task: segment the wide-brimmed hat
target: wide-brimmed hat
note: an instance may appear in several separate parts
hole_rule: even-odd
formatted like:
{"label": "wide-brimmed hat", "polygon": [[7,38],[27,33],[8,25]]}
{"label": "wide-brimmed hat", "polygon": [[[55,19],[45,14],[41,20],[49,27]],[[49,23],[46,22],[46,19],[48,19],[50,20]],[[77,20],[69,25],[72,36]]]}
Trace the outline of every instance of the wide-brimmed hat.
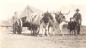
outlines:
{"label": "wide-brimmed hat", "polygon": [[78,9],[76,9],[76,11],[81,11]]}

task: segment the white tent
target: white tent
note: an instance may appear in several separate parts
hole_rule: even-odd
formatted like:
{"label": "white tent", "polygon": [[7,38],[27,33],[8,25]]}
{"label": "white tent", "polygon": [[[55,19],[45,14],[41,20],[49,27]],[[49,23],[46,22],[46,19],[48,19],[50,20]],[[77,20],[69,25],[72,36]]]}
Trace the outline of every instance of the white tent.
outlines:
{"label": "white tent", "polygon": [[[42,17],[42,11],[33,7],[29,6],[27,6],[24,10],[19,17],[20,18],[25,17],[26,15],[27,19],[25,19],[29,22],[30,22],[34,23],[39,24],[40,20]],[[33,22],[32,20],[33,18]]]}

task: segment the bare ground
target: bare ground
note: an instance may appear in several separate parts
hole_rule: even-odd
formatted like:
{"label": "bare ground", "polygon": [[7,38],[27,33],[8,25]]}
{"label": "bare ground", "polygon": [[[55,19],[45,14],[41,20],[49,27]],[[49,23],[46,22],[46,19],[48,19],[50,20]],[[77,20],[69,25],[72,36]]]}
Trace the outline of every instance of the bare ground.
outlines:
{"label": "bare ground", "polygon": [[0,28],[0,48],[86,48],[86,36],[85,31],[86,33],[86,28],[84,28],[80,31],[82,32],[81,35],[76,36],[72,35],[64,34],[66,35],[62,35],[60,34],[55,36],[51,36],[45,37],[47,36],[40,37],[42,36],[37,36],[37,37],[29,35],[30,30],[29,32],[28,30],[23,32],[21,35],[17,34],[12,34],[12,32],[11,32],[5,28]]}

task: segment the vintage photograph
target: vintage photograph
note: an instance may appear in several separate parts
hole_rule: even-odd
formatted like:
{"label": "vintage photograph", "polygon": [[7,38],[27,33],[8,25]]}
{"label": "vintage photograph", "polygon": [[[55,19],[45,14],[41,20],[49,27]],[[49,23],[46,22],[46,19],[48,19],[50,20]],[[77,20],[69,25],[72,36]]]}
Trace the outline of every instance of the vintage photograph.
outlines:
{"label": "vintage photograph", "polygon": [[86,1],[84,0],[0,0],[0,48],[86,48],[86,20],[85,22],[86,18]]}

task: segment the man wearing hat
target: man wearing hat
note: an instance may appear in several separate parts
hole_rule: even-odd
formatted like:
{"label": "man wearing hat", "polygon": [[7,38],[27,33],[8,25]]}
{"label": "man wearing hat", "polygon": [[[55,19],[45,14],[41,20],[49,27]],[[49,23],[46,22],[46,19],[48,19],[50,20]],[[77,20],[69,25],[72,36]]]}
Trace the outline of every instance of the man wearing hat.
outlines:
{"label": "man wearing hat", "polygon": [[76,8],[76,13],[72,16],[75,18],[77,25],[76,29],[77,27],[77,34],[80,34],[80,29],[82,18],[80,13],[78,12],[81,10],[77,9]]}

